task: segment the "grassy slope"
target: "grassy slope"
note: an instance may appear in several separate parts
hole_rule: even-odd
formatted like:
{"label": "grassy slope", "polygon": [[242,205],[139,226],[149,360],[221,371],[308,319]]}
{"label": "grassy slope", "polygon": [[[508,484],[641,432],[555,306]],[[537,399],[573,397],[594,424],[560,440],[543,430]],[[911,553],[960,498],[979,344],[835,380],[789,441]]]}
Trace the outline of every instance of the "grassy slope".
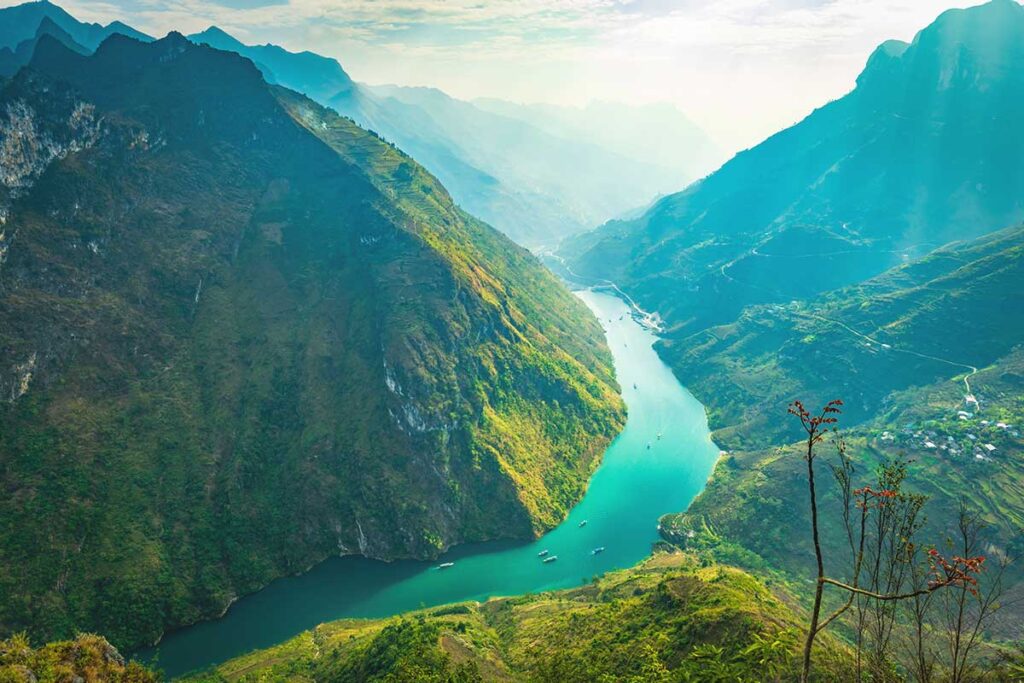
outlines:
{"label": "grassy slope", "polygon": [[[612,573],[578,589],[442,607],[387,620],[346,620],[325,624],[278,646],[240,657],[189,679],[193,681],[372,681],[376,680],[593,681],[771,680],[767,667],[757,663],[760,655],[746,649],[763,639],[786,644],[776,656],[783,681],[792,674],[791,661],[797,623],[792,611],[752,576],[725,566],[702,566],[689,555],[659,553],[635,568]],[[836,680],[842,668],[843,652],[832,640],[824,641],[820,680]],[[409,669],[414,663],[430,671]]]}
{"label": "grassy slope", "polygon": [[[895,394],[887,414],[844,432],[860,483],[871,483],[871,470],[884,459],[909,458],[909,487],[930,497],[925,509],[929,522],[921,537],[927,542],[941,545],[953,532],[957,501],[962,498],[983,516],[991,544],[987,554],[1020,557],[1024,547],[1024,439],[994,425],[1000,420],[1016,426],[1024,423],[1024,356],[1018,350],[975,376],[971,383],[983,403],[983,411],[965,422],[955,412],[962,407],[962,384],[944,381]],[[720,459],[707,487],[686,512],[662,519],[664,536],[682,545],[704,550],[717,560],[768,573],[781,569],[788,579],[807,580],[813,569],[813,555],[807,533],[810,523],[806,507],[806,466],[795,446],[768,450],[734,451]],[[999,618],[995,632],[1001,637],[1019,639],[1023,571],[1018,562],[1010,568],[1006,581],[1011,590],[1004,600],[1008,610]],[[824,544],[831,558],[831,571],[842,572],[844,539],[838,524],[824,524]],[[827,488],[821,513],[826,520],[839,520],[839,503]],[[998,449],[980,461],[974,456],[978,444],[991,443]],[[827,444],[823,455],[827,462],[831,457]],[[928,448],[926,441],[946,448]],[[987,427],[981,424],[982,418],[993,423]],[[952,445],[961,452],[949,452]]]}
{"label": "grassy slope", "polygon": [[840,396],[845,400],[847,425],[885,412],[891,393],[968,373],[968,365],[983,367],[1006,355],[1024,336],[1024,312],[1017,294],[1024,278],[1024,227],[1003,230],[978,240],[949,246],[855,286],[831,292],[806,302],[749,307],[734,321],[685,338],[665,342],[661,350],[684,382],[709,408],[716,441],[728,449],[761,447],[786,441],[796,435],[792,427],[776,419],[790,399],[800,397],[811,406]]}
{"label": "grassy slope", "polygon": [[125,663],[123,657],[103,638],[92,635],[79,635],[74,640],[54,642],[34,649],[24,635],[18,635],[6,640],[0,640],[0,681],[7,683],[59,683],[69,681],[77,681],[81,683],[155,683],[158,679],[157,675],[134,662]]}
{"label": "grassy slope", "polygon": [[[795,423],[785,417],[786,401],[799,396],[811,406],[838,396],[849,402],[850,412],[841,421],[862,482],[869,483],[873,467],[887,457],[910,458],[910,486],[930,496],[928,539],[939,544],[949,535],[959,497],[984,514],[995,549],[1019,556],[1024,525],[1024,445],[1019,428],[1024,422],[1024,357],[1019,346],[1024,318],[1019,301],[1024,230],[1016,227],[974,242],[948,248],[854,288],[832,294],[814,303],[748,311],[736,324],[714,330],[703,345],[695,339],[687,352],[683,343],[673,347],[684,381],[709,403],[718,441],[735,450],[720,460],[707,488],[686,513],[665,520],[666,535],[686,544],[689,530],[699,532],[689,545],[712,547],[718,559],[760,569],[783,568],[792,576],[806,576],[813,564],[807,533],[805,466],[794,446],[777,447],[796,440]],[[976,365],[981,369],[968,380],[980,407],[965,404],[964,368],[900,352],[899,348]],[[836,321],[891,345],[890,349],[864,342]],[[843,546],[837,527],[827,526],[828,545],[834,552]],[[1022,572],[1018,566],[1010,574],[1018,592]],[[837,519],[838,511],[828,508],[825,519]],[[981,444],[991,444],[997,448],[990,454]],[[808,317],[811,310],[828,321]],[[972,414],[962,420],[960,409]]]}
{"label": "grassy slope", "polygon": [[[378,557],[431,556],[454,542],[533,534],[558,522],[580,495],[605,446],[624,421],[610,359],[596,321],[531,255],[456,208],[438,182],[395,148],[295,94],[265,85],[249,61],[188,43],[178,35],[148,46],[115,37],[88,60],[47,45],[35,67],[8,84],[0,99],[27,103],[32,127],[64,146],[66,157],[54,159],[12,203],[0,287],[0,346],[6,359],[0,390],[17,400],[0,404],[0,479],[0,633],[29,628],[34,637],[67,637],[84,628],[99,631],[121,647],[151,642],[166,628],[217,614],[234,598],[341,551]],[[98,133],[91,139],[71,125],[82,102],[93,103]]]}

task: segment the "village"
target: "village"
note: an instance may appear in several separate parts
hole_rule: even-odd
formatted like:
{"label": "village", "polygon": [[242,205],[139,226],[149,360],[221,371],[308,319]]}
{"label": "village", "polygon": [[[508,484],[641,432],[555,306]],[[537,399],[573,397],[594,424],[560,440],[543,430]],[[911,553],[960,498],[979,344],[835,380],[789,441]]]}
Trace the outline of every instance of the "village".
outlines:
{"label": "village", "polygon": [[906,449],[909,453],[930,454],[957,459],[968,459],[980,463],[996,462],[1010,452],[1024,447],[1019,429],[1020,421],[1006,408],[986,405],[983,397],[967,394],[961,408],[924,421],[907,423],[901,428],[883,431],[873,435],[881,445]]}

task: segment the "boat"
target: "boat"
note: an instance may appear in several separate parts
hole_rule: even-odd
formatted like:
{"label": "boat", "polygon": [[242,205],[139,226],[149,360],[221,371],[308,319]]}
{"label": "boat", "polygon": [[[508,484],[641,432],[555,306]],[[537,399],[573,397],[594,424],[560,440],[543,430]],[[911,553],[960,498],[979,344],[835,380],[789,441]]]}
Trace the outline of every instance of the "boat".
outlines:
{"label": "boat", "polygon": [[587,525],[588,521],[589,520],[583,520],[577,525],[581,528]]}
{"label": "boat", "polygon": [[554,556],[545,557],[547,558],[543,559],[543,563],[548,563],[556,561],[559,557],[552,555]]}
{"label": "boat", "polygon": [[538,553],[538,557],[543,557],[549,554],[549,549],[544,549],[546,550],[543,550]]}
{"label": "boat", "polygon": [[662,432],[659,432],[657,435],[657,439],[660,440],[661,440],[662,436],[663,436]]}
{"label": "boat", "polygon": [[453,562],[446,562],[441,564],[436,568],[441,569],[447,569],[451,567],[456,563]]}
{"label": "boat", "polygon": [[592,555],[596,555],[600,553],[605,551],[605,547],[601,546],[596,548],[592,550]]}
{"label": "boat", "polygon": [[634,389],[637,389],[638,388],[636,383],[634,383],[633,386]]}
{"label": "boat", "polygon": [[648,442],[646,447],[649,451],[651,448],[651,444],[652,443]]}

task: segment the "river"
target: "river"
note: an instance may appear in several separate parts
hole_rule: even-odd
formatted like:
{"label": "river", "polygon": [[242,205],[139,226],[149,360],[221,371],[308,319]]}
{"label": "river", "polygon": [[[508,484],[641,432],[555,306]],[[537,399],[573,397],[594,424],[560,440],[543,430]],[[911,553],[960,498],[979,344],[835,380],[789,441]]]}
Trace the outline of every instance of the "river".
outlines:
{"label": "river", "polygon": [[[388,563],[357,557],[330,558],[300,576],[279,579],[257,593],[238,600],[222,618],[172,632],[156,648],[137,654],[140,659],[158,658],[156,663],[170,678],[217,663],[252,650],[276,644],[326,621],[347,617],[382,617],[437,604],[572,587],[606,571],[633,566],[650,553],[652,543],[658,539],[657,520],[664,513],[682,511],[703,488],[719,452],[711,440],[703,407],[677,380],[651,347],[657,338],[631,318],[628,306],[615,296],[587,290],[576,293],[599,318],[605,330],[628,411],[627,425],[607,450],[585,496],[563,523],[533,543],[477,543],[456,547],[435,562],[401,561]],[[544,564],[537,554],[544,549],[558,560]],[[451,568],[437,569],[440,562],[455,562]]]}

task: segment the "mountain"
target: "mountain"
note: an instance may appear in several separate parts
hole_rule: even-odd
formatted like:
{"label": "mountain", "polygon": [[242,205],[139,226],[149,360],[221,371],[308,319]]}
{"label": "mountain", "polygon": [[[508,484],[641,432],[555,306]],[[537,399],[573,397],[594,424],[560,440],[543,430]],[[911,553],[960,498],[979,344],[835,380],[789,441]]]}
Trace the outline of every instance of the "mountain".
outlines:
{"label": "mountain", "polygon": [[528,246],[553,246],[560,237],[590,228],[608,218],[630,210],[692,177],[601,146],[583,130],[572,136],[550,132],[519,119],[485,111],[468,102],[457,100],[436,89],[375,86],[337,97],[328,102],[337,110],[394,142],[431,168],[436,164],[441,178],[468,210],[488,219],[519,242]]}
{"label": "mountain", "polygon": [[464,208],[495,226],[521,244],[532,247],[553,246],[562,236],[586,230],[605,220],[635,208],[697,176],[710,143],[692,125],[685,134],[694,147],[690,152],[674,147],[682,157],[666,163],[648,158],[650,145],[633,144],[643,136],[620,139],[618,131],[628,125],[629,113],[619,109],[606,123],[606,135],[599,134],[602,113],[612,108],[591,108],[587,125],[561,125],[541,112],[528,117],[490,111],[431,88],[354,85],[336,61],[308,53],[292,53],[275,46],[246,46],[215,26],[189,39],[250,57],[269,80],[304,93],[398,145],[436,175]]}
{"label": "mountain", "polygon": [[53,37],[71,50],[80,54],[87,54],[91,51],[78,44],[71,36],[48,17],[44,17],[40,22],[33,38],[20,42],[14,50],[7,48],[0,49],[0,76],[8,77],[12,76],[22,67],[30,62],[40,38],[45,35]]}
{"label": "mountain", "polygon": [[[346,620],[324,624],[281,645],[246,655],[183,680],[192,683],[244,680],[373,681],[558,681],[568,683],[612,680],[651,683],[699,680],[792,680],[796,674],[794,654],[799,624],[792,609],[749,574],[721,565],[701,566],[691,555],[661,551],[637,567],[608,574],[576,589],[446,606],[387,620]],[[844,680],[851,668],[847,652],[827,635],[820,656],[822,680]]]}
{"label": "mountain", "polygon": [[308,51],[293,54],[276,45],[247,46],[217,27],[213,26],[202,32],[188,36],[190,40],[198,44],[206,44],[221,50],[235,52],[251,59],[261,71],[268,82],[282,85],[322,103],[354,87],[352,80],[337,61]]}
{"label": "mountain", "polygon": [[45,0],[42,0],[0,9],[0,50],[6,48],[13,51],[22,43],[36,37],[40,24],[45,20],[50,22],[67,34],[73,41],[89,51],[93,51],[108,37],[114,34],[119,34],[146,41],[151,40],[148,36],[118,21],[114,21],[105,26],[99,24],[80,22],[61,8]]}
{"label": "mountain", "polygon": [[430,558],[456,542],[529,537],[559,522],[577,499],[624,416],[602,331],[588,310],[527,252],[457,207],[441,184],[393,146],[295,92],[267,84],[250,60],[172,35],[150,44],[113,34],[88,58],[43,35],[31,63],[0,90],[0,218],[0,432],[0,595],[0,630],[48,637],[100,631],[120,648],[154,642],[165,629],[221,613],[234,598],[335,554]]}
{"label": "mountain", "polygon": [[801,302],[750,306],[734,321],[664,344],[663,355],[709,409],[717,442],[727,448],[760,448],[797,436],[791,425],[778,422],[778,413],[796,396],[813,406],[841,396],[846,404],[844,422],[862,421],[886,412],[895,393],[964,374],[997,363],[1024,339],[1024,305],[1017,294],[1024,285],[1024,227],[1014,227],[965,243],[953,244],[862,283]]}
{"label": "mountain", "polygon": [[[1024,306],[1018,293],[1024,285],[1024,227],[1015,227],[947,247],[859,284],[802,302],[747,307],[736,321],[671,343],[663,349],[682,379],[707,406],[717,442],[726,448],[706,487],[686,512],[662,520],[667,539],[757,571],[781,570],[806,579],[815,559],[806,532],[810,523],[805,506],[786,503],[806,498],[806,462],[799,454],[800,426],[786,416],[787,403],[797,397],[814,409],[835,398],[844,400],[840,424],[859,486],[868,483],[875,467],[889,459],[907,462],[908,487],[929,497],[925,537],[938,540],[954,537],[960,500],[983,519],[986,551],[992,558],[1019,557],[1024,548],[1024,439],[1020,438],[1024,417]],[[847,542],[833,498],[827,497],[823,517],[823,541],[828,557],[842,557]],[[1013,640],[1023,637],[1020,602],[1009,598],[989,637]],[[1024,587],[1024,570],[1014,562],[1001,579],[1012,596]]]}
{"label": "mountain", "polygon": [[472,100],[478,108],[525,122],[550,134],[569,139],[584,139],[622,157],[644,160],[663,169],[662,193],[673,191],[686,181],[702,177],[719,166],[724,159],[721,152],[709,138],[706,133],[674,106],[666,103],[639,105],[631,105],[615,102],[596,101],[580,107],[543,104],[524,105],[491,98]]}
{"label": "mountain", "polygon": [[789,302],[857,282],[951,241],[967,239],[1016,223],[1024,216],[1024,130],[1016,123],[1024,118],[1024,8],[1011,0],[995,0],[983,6],[944,13],[909,44],[889,41],[873,53],[852,92],[750,150],[742,152],[709,177],[661,200],[639,220],[611,222],[596,231],[569,240],[561,250],[570,270],[583,279],[612,279],[646,308],[658,311],[668,322],[671,334],[684,336],[733,319],[747,303]]}

